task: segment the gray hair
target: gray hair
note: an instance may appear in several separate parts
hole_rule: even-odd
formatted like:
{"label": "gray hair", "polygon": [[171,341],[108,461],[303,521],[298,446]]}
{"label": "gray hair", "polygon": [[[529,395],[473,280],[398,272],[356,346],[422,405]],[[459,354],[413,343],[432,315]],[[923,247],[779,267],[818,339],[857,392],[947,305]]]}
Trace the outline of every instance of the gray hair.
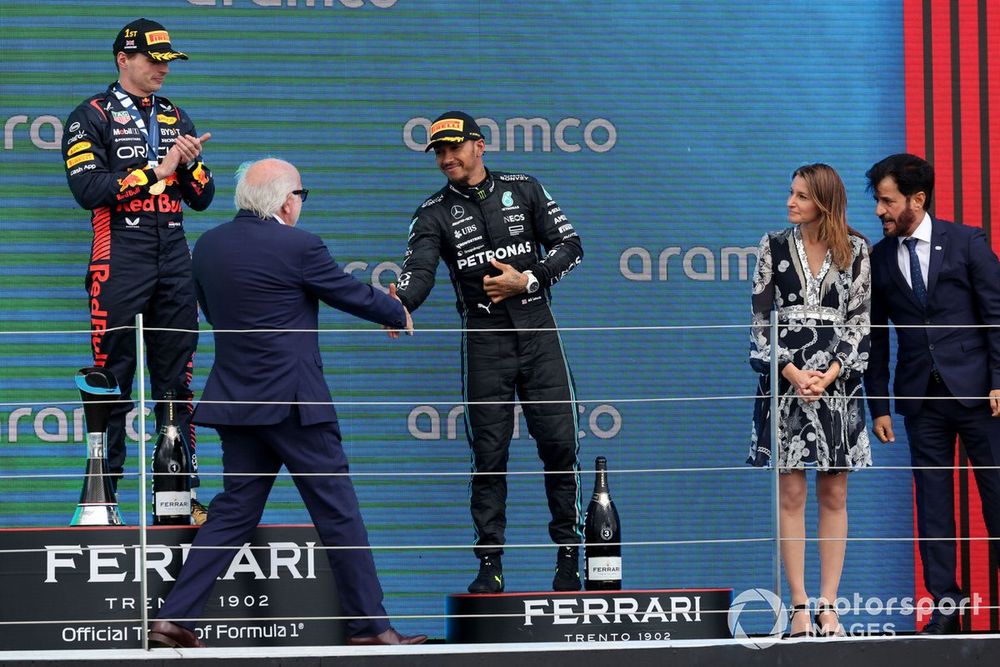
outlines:
{"label": "gray hair", "polygon": [[[237,210],[250,210],[262,218],[269,218],[275,216],[281,208],[290,193],[299,187],[294,168],[269,170],[268,177],[263,179],[256,175],[252,179],[247,179],[247,173],[261,161],[248,161],[241,164],[236,171],[235,178],[236,183],[234,199]],[[264,158],[269,161],[275,158]]]}

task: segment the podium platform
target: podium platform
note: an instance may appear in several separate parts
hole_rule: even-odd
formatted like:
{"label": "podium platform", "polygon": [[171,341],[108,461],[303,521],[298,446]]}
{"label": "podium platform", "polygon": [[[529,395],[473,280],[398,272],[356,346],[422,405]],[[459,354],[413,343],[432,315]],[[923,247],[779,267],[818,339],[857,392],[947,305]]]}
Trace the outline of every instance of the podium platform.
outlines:
{"label": "podium platform", "polygon": [[662,589],[604,591],[503,593],[499,594],[456,594],[447,597],[447,613],[446,638],[448,643],[619,642],[663,641],[677,639],[731,639],[727,617],[732,598],[732,589]]}
{"label": "podium platform", "polygon": [[[139,583],[136,550],[139,534],[136,527],[0,529],[0,586],[4,592],[0,609],[0,664],[12,667],[100,662],[104,667],[171,664],[178,658],[193,667],[238,664],[253,667],[303,667],[355,665],[362,667],[489,667],[594,667],[625,663],[632,667],[742,665],[806,664],[817,667],[905,664],[915,667],[952,663],[994,665],[1000,658],[1000,636],[814,638],[761,643],[759,649],[729,637],[725,612],[732,592],[727,589],[691,589],[560,593],[546,592],[448,596],[448,612],[461,614],[447,625],[448,642],[402,647],[345,647],[342,623],[320,619],[339,615],[334,582],[312,526],[261,526],[217,584],[205,616],[222,620],[206,621],[200,633],[211,648],[141,650]],[[149,615],[155,614],[197,529],[193,527],[156,527],[149,529],[147,571]]]}
{"label": "podium platform", "polygon": [[[154,618],[178,573],[197,527],[148,527],[146,568],[147,597],[141,601],[139,529],[133,526],[116,527],[29,528],[0,530],[0,585],[5,603],[0,604],[0,651],[52,649],[125,649],[142,647],[141,604],[147,605],[149,618]],[[315,530],[312,525],[260,526],[216,583],[203,615],[208,619],[199,626],[198,635],[212,647],[274,647],[342,644],[346,640],[343,621],[323,619],[341,615],[335,581]]]}

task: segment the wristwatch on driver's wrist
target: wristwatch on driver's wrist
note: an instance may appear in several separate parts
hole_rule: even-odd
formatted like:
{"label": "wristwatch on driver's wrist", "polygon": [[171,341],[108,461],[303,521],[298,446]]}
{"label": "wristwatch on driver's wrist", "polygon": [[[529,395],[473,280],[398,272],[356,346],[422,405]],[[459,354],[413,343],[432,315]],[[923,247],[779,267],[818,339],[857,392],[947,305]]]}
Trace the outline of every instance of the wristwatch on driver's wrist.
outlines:
{"label": "wristwatch on driver's wrist", "polygon": [[533,294],[539,290],[540,284],[537,278],[533,275],[532,271],[529,270],[522,273],[527,277],[528,281],[526,287],[526,292],[529,294]]}

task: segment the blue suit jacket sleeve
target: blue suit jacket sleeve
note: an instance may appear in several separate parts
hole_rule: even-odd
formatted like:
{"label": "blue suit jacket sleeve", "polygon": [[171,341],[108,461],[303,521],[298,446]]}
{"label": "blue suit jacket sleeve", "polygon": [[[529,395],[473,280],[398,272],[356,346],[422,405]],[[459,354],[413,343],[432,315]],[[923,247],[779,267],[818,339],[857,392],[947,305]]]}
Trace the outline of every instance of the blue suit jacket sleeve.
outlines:
{"label": "blue suit jacket sleeve", "polygon": [[[890,354],[888,320],[885,298],[882,289],[873,287],[871,295],[871,305],[870,322],[871,326],[869,362],[864,374],[864,382],[870,412],[874,418],[890,414],[889,386],[889,358]],[[873,253],[872,260],[872,271],[876,271],[875,263],[882,260]]]}
{"label": "blue suit jacket sleeve", "polygon": [[985,333],[988,344],[988,365],[990,381],[990,389],[1000,389],[1000,261],[993,252],[984,233],[976,229],[970,238],[968,256],[968,268],[976,304],[983,324],[988,326]]}
{"label": "blue suit jacket sleeve", "polygon": [[403,328],[406,324],[406,315],[402,304],[371,286],[362,283],[343,271],[334,260],[325,245],[319,237],[313,236],[313,242],[305,249],[302,265],[302,279],[306,290],[328,305],[360,318],[395,328]]}

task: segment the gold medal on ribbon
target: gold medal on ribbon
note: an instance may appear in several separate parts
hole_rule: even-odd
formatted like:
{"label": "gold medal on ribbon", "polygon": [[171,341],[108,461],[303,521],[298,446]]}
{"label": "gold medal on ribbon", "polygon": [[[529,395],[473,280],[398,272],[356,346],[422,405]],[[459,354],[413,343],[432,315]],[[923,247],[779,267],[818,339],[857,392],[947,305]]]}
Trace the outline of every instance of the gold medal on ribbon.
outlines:
{"label": "gold medal on ribbon", "polygon": [[154,195],[158,195],[162,194],[165,190],[166,186],[166,180],[160,180],[155,183],[149,187],[150,194]]}

